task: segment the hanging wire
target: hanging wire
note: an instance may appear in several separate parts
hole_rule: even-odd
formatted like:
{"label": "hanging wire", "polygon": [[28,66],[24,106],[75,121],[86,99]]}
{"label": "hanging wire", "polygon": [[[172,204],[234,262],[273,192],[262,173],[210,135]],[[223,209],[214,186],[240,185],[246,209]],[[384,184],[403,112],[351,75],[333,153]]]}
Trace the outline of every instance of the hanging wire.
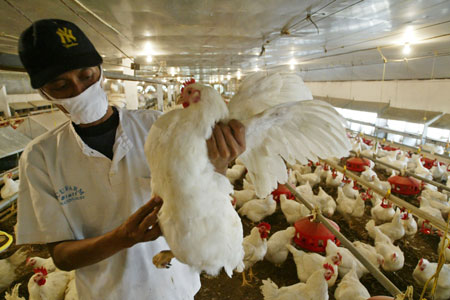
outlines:
{"label": "hanging wire", "polygon": [[[107,41],[115,48],[124,55],[128,58],[134,62],[134,58],[133,58],[127,54],[119,47],[109,39],[99,30],[94,26],[90,24],[87,20],[72,8],[66,4],[64,0],[60,0],[60,2],[76,15],[81,19],[95,31]],[[8,0],[4,0],[6,1]]]}
{"label": "hanging wire", "polygon": [[33,21],[22,11],[11,3],[10,2],[9,0],[4,0],[6,3],[18,12],[26,19],[31,23],[33,23]]}

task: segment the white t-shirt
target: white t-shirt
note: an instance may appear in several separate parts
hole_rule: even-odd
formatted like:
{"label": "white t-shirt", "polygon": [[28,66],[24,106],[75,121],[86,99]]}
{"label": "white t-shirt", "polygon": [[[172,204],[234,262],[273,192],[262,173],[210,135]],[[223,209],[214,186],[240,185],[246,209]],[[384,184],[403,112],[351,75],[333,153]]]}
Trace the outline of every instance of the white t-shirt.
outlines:
{"label": "white t-shirt", "polygon": [[[48,243],[65,240],[78,240],[102,235],[114,229],[124,222],[129,216],[150,199],[151,195],[150,182],[150,172],[144,153],[144,143],[150,128],[159,115],[157,111],[139,110],[133,111],[118,109],[120,121],[116,134],[113,161],[86,145],[76,133],[70,121],[34,139],[25,149],[20,160],[20,182],[18,202],[18,219],[16,233],[18,244]],[[80,300],[168,299],[166,300],[191,299],[200,288],[199,274],[186,265],[180,263],[174,259],[170,269],[157,269],[152,262],[153,256],[161,251],[169,249],[164,238],[160,237],[156,241],[137,244],[98,263],[76,270],[76,283]]]}

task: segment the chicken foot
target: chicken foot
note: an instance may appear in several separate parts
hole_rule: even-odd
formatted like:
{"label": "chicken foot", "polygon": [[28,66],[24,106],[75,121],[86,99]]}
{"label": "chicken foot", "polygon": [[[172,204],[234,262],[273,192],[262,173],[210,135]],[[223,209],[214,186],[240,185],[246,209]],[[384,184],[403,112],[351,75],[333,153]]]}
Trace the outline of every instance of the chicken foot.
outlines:
{"label": "chicken foot", "polygon": [[171,264],[170,263],[173,257],[174,258],[175,257],[171,251],[169,250],[164,250],[154,256],[152,262],[153,260],[153,264],[158,268],[166,268],[166,269],[170,268]]}

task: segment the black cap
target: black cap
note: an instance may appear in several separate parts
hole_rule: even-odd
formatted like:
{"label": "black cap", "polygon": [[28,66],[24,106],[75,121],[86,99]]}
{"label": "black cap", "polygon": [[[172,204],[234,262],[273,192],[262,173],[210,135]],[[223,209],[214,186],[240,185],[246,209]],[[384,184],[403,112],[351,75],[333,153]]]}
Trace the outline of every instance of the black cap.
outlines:
{"label": "black cap", "polygon": [[102,63],[102,59],[91,42],[78,26],[68,21],[53,19],[44,19],[35,22],[22,33],[19,40],[19,56],[24,66],[30,77],[32,87],[36,89],[41,87],[49,81],[63,73],[71,70],[99,65]]}

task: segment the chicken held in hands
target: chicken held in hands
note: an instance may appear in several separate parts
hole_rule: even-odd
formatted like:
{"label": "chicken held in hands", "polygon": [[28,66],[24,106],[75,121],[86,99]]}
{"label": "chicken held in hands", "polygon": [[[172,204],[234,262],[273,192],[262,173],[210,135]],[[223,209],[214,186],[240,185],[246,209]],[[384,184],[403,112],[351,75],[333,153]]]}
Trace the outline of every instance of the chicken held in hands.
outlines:
{"label": "chicken held in hands", "polygon": [[172,110],[159,117],[151,127],[145,146],[145,153],[150,167],[152,192],[164,200],[158,215],[158,221],[161,231],[176,259],[210,275],[216,275],[223,267],[229,276],[235,268],[242,263],[244,252],[242,248],[243,233],[240,218],[232,207],[230,195],[234,190],[227,177],[216,171],[208,155],[207,140],[212,138],[216,124],[222,122],[230,124],[234,121],[244,125],[240,130],[245,132],[245,151],[238,157],[246,168],[258,198],[264,198],[281,183],[285,183],[288,178],[285,161],[292,165],[297,161],[304,164],[334,155],[339,157],[346,156],[350,147],[343,125],[345,121],[332,106],[324,102],[312,99],[310,91],[298,75],[261,72],[250,76],[241,83],[239,90],[227,105],[217,91],[211,87],[192,82],[186,83],[179,99],[185,108]]}

